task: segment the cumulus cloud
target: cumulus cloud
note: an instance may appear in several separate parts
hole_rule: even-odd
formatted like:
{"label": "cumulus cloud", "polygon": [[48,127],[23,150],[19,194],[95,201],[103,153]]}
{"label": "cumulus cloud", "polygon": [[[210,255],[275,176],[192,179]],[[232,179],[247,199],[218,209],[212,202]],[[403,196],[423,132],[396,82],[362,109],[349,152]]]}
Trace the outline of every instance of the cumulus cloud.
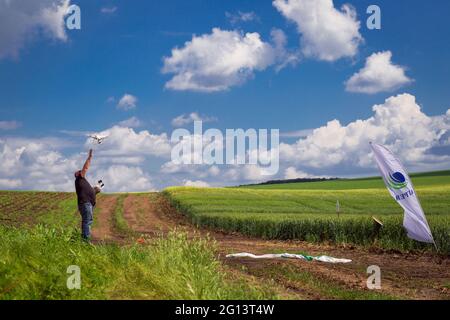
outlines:
{"label": "cumulus cloud", "polygon": [[0,189],[5,189],[9,190],[12,189],[16,189],[22,186],[22,181],[18,179],[4,179],[0,178]]}
{"label": "cumulus cloud", "polygon": [[265,168],[258,165],[206,165],[179,165],[170,161],[165,163],[161,167],[161,173],[168,177],[174,178],[174,183],[184,185],[186,181],[192,181],[193,177],[212,186],[238,185],[239,184],[261,182],[272,178],[266,174]]}
{"label": "cumulus cloud", "polygon": [[[95,146],[93,163],[87,177],[92,183],[101,178],[106,182],[108,192],[121,191],[146,191],[172,185],[221,186],[260,182],[278,178],[305,178],[325,176],[350,176],[372,174],[376,173],[376,166],[372,159],[369,141],[384,144],[399,156],[409,171],[423,171],[443,169],[450,167],[450,108],[446,113],[436,116],[428,116],[421,109],[414,96],[406,93],[387,98],[383,103],[373,106],[373,115],[369,118],[357,120],[344,124],[337,120],[331,120],[325,125],[307,132],[294,143],[281,143],[280,148],[280,171],[272,176],[267,176],[265,167],[257,165],[179,165],[169,160],[172,146],[166,134],[153,134],[146,130],[136,131],[131,128],[115,126],[100,133],[110,135],[101,146]],[[17,137],[13,138],[0,138],[0,188],[13,189],[28,189],[73,191],[73,173],[81,167],[85,160],[86,153],[67,154],[67,146],[71,144],[64,139],[52,138],[29,139]],[[84,150],[94,146],[87,140]]]}
{"label": "cumulus cloud", "polygon": [[210,186],[207,182],[199,180],[191,181],[193,180],[185,180],[184,182],[184,186],[192,187],[196,187],[205,188],[210,187]]}
{"label": "cumulus cloud", "polygon": [[294,167],[289,167],[285,169],[284,174],[284,179],[289,179],[308,178],[313,178],[314,176],[302,171],[298,170]]}
{"label": "cumulus cloud", "polygon": [[138,100],[136,96],[127,93],[122,96],[117,105],[118,108],[125,111],[133,109],[136,107]]}
{"label": "cumulus cloud", "polygon": [[276,53],[277,61],[275,68],[277,72],[289,65],[295,66],[300,60],[300,56],[298,51],[288,50],[286,46],[287,46],[287,37],[285,33],[281,29],[273,28],[271,31],[271,36],[273,44],[274,49]]}
{"label": "cumulus cloud", "polygon": [[[99,155],[104,156],[128,156],[132,155],[164,157],[169,157],[171,152],[171,145],[166,133],[158,134],[152,134],[147,130],[143,130],[138,132],[131,128],[118,126],[114,126],[111,128],[103,131],[98,134],[109,136],[102,145],[102,147],[99,151]],[[92,146],[90,139],[86,139],[86,148]]]}
{"label": "cumulus cloud", "polygon": [[374,115],[366,120],[357,120],[346,125],[342,125],[338,120],[329,121],[325,126],[316,129],[304,139],[300,139],[294,144],[280,144],[281,158],[289,162],[294,163],[303,168],[324,171],[330,169],[334,176],[340,172],[345,172],[345,168],[350,168],[354,172],[362,168],[373,168],[373,162],[370,155],[369,141],[383,144],[389,147],[413,168],[427,169],[445,166],[450,163],[450,155],[437,155],[429,152],[432,147],[440,144],[441,139],[450,129],[449,112],[445,115],[434,117],[430,117],[423,113],[414,96],[407,94],[401,94],[387,99],[383,104],[375,105],[373,109]]}
{"label": "cumulus cloud", "polygon": [[0,139],[0,161],[2,165],[0,168],[0,176],[2,188],[13,189],[20,187],[26,189],[51,190],[68,191],[73,187],[73,181],[71,178],[79,165],[78,154],[68,159],[58,151],[54,150],[54,146],[44,139],[40,141],[36,139],[23,139]]}
{"label": "cumulus cloud", "polygon": [[[87,155],[86,153],[77,153],[70,155],[65,155],[63,150],[67,145],[64,141],[60,141],[56,138],[31,139],[27,138],[9,138],[0,140],[0,161],[2,165],[0,169],[0,188],[7,189],[28,189],[56,191],[74,191],[74,172],[82,167]],[[144,170],[142,166],[147,157],[153,156],[157,157],[171,149],[164,144],[166,135],[158,136],[152,135],[146,131],[136,133],[130,128],[113,127],[109,130],[113,139],[111,147],[115,144],[118,149],[111,153],[106,142],[103,149],[94,151],[94,160],[88,174],[88,178],[92,184],[99,179],[103,179],[108,186],[104,190],[113,192],[120,191],[148,191],[154,189],[150,176]],[[115,140],[121,134],[131,145],[121,145]],[[88,143],[85,149],[92,148],[92,144]]]}
{"label": "cumulus cloud", "polygon": [[334,61],[342,58],[355,56],[363,39],[359,31],[360,23],[357,19],[355,9],[349,5],[343,5],[340,11],[335,8],[332,0],[274,0],[273,4],[278,11],[286,18],[296,24],[298,32],[301,34],[301,49],[303,54],[307,57],[315,58],[326,61]]}
{"label": "cumulus cloud", "polygon": [[195,121],[201,121],[205,123],[208,122],[213,122],[218,121],[216,117],[201,116],[196,112],[192,112],[194,113],[187,114],[183,114],[176,117],[171,121],[172,126],[177,127],[181,127],[194,122]]}
{"label": "cumulus cloud", "polygon": [[243,34],[237,31],[229,31],[213,28],[212,33],[193,37],[191,41],[186,42],[182,48],[173,48],[171,56],[163,58],[164,64],[162,70],[163,74],[174,74],[173,78],[166,83],[165,87],[172,90],[188,90],[204,92],[214,92],[226,90],[232,86],[241,85],[253,76],[255,71],[262,71],[276,62],[277,51],[268,43],[262,41],[258,33],[249,33]]}
{"label": "cumulus cloud", "polygon": [[0,130],[14,130],[20,127],[21,125],[21,123],[17,121],[0,121]]}
{"label": "cumulus cloud", "polygon": [[127,119],[119,122],[118,125],[122,127],[127,127],[134,128],[141,127],[143,124],[143,122],[135,116],[132,117]]}
{"label": "cumulus cloud", "polygon": [[154,187],[151,182],[149,175],[145,173],[140,167],[131,167],[123,165],[112,165],[105,169],[98,169],[96,172],[96,176],[100,177],[105,183],[105,191],[111,190],[115,192],[129,192],[131,191],[136,192],[153,191]]}
{"label": "cumulus cloud", "polygon": [[392,55],[391,51],[386,51],[373,54],[366,59],[365,66],[358,72],[353,75],[346,83],[346,90],[350,92],[373,94],[381,92],[389,92],[397,89],[412,82],[412,80],[405,75],[405,68],[401,66],[393,64],[391,60],[392,59]]}
{"label": "cumulus cloud", "polygon": [[160,170],[162,174],[167,175],[176,175],[180,176],[185,175],[189,177],[195,176],[197,178],[203,179],[215,177],[218,177],[222,172],[217,165],[195,165],[177,164],[172,161],[168,161],[162,165]]}
{"label": "cumulus cloud", "polygon": [[9,57],[17,58],[20,51],[28,41],[40,36],[61,41],[67,41],[67,36],[65,30],[65,24],[64,17],[70,5],[70,0],[42,0],[38,1],[32,0],[26,0],[16,1],[4,0],[0,2],[0,58]]}
{"label": "cumulus cloud", "polygon": [[271,177],[267,175],[265,168],[258,165],[252,165],[246,164],[248,165],[231,165],[223,171],[223,176],[225,180],[231,181],[239,183],[244,182],[260,182],[266,180]]}

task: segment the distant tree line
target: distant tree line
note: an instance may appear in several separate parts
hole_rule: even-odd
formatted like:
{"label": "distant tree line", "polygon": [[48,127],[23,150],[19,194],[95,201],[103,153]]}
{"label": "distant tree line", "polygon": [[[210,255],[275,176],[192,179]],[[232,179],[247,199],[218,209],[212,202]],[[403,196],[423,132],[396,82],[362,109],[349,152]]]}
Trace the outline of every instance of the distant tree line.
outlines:
{"label": "distant tree line", "polygon": [[331,178],[300,178],[292,179],[274,180],[270,180],[265,182],[254,184],[240,185],[240,187],[248,186],[267,185],[281,184],[296,183],[302,183],[315,182],[328,181],[337,180],[341,178],[333,177]]}

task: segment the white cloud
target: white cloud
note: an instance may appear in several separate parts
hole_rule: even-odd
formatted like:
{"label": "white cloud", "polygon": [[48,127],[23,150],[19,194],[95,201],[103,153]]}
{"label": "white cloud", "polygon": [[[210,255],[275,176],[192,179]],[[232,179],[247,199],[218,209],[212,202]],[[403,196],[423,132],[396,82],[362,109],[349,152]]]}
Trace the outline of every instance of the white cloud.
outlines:
{"label": "white cloud", "polygon": [[127,93],[122,96],[117,105],[118,108],[125,111],[130,110],[135,108],[138,101],[137,97],[136,97],[133,95]]}
{"label": "white cloud", "polygon": [[364,40],[359,32],[360,23],[357,19],[355,10],[349,5],[343,5],[341,11],[335,8],[332,0],[274,0],[273,4],[278,11],[286,18],[296,23],[298,31],[301,35],[301,43],[302,51],[305,56],[327,61],[334,61],[346,57],[352,57],[357,54],[359,45]]}
{"label": "white cloud", "polygon": [[[108,192],[121,191],[146,191],[172,185],[200,185],[219,186],[261,182],[269,179],[336,176],[370,175],[376,173],[376,166],[371,157],[369,141],[381,143],[387,146],[400,157],[409,171],[423,171],[444,169],[450,167],[450,110],[441,115],[430,117],[423,113],[414,96],[406,93],[388,98],[385,102],[373,107],[374,115],[366,119],[356,120],[345,125],[336,120],[329,121],[325,126],[314,129],[305,136],[290,144],[284,143],[280,144],[280,170],[277,175],[271,176],[264,175],[266,168],[256,165],[177,165],[170,161],[171,145],[166,134],[153,134],[146,130],[139,131],[129,128],[115,126],[100,133],[109,134],[109,138],[100,146],[94,146],[88,139],[83,149],[95,147],[92,167],[88,173],[88,179],[92,183],[101,178],[105,181]],[[0,188],[13,189],[28,189],[73,191],[73,173],[83,165],[87,153],[66,154],[71,151],[71,142],[58,138],[33,138],[14,137],[0,139]]]}
{"label": "white cloud", "polygon": [[102,7],[100,10],[101,13],[106,14],[112,14],[116,12],[117,11],[117,7],[116,6],[113,6],[109,7]]}
{"label": "white cloud", "polygon": [[177,127],[181,127],[194,122],[195,121],[201,121],[205,123],[208,122],[213,122],[218,121],[216,117],[201,116],[196,112],[192,112],[194,113],[180,115],[174,118],[171,122],[172,126]]}
{"label": "white cloud", "polygon": [[9,190],[12,189],[16,189],[22,186],[22,181],[19,179],[1,179],[0,177],[0,189],[5,189]]}
{"label": "white cloud", "polygon": [[392,55],[391,51],[386,51],[373,54],[366,59],[365,66],[358,72],[353,75],[346,83],[346,90],[350,92],[373,94],[381,92],[389,92],[397,89],[412,82],[412,80],[405,75],[405,68],[394,64],[391,62]]}
{"label": "white cloud", "polygon": [[[31,139],[23,138],[0,139],[0,182],[0,188],[9,189],[27,189],[57,191],[74,191],[74,181],[73,173],[81,168],[86,158],[86,153],[79,153],[67,156],[62,153],[60,149],[64,147],[64,143],[54,138]],[[114,153],[110,154],[105,142],[105,148],[95,150],[92,166],[88,173],[88,178],[92,184],[99,179],[104,179],[106,186],[105,191],[148,191],[154,189],[150,176],[143,170],[144,156],[159,156],[163,152],[167,152],[167,146],[162,148],[160,142],[164,140],[164,136],[153,136],[145,131],[136,134],[131,128],[129,133],[123,137],[132,145],[118,145]],[[126,128],[112,127],[112,133],[113,142],[117,136],[125,133]]]}
{"label": "white cloud", "polygon": [[260,182],[265,181],[271,177],[266,174],[265,168],[258,165],[187,165],[179,165],[170,161],[163,164],[160,171],[164,176],[175,178],[174,182],[184,185],[186,181],[191,180],[195,177],[195,179],[201,179],[201,181],[207,182],[210,186],[214,185],[218,186],[231,185],[253,182]]}
{"label": "white cloud", "polygon": [[140,155],[120,156],[114,156],[102,155],[102,153],[95,152],[95,164],[101,167],[101,166],[115,164],[121,164],[137,166],[144,165],[146,159],[144,155]]}
{"label": "white cloud", "polygon": [[222,175],[225,181],[233,181],[238,183],[245,182],[254,182],[256,181],[261,182],[266,180],[271,177],[267,175],[266,176],[264,168],[257,165],[231,165],[226,169],[225,169]]}
{"label": "white cloud", "polygon": [[298,170],[294,167],[289,167],[285,169],[284,175],[284,179],[289,179],[308,178],[313,178],[314,176],[302,171]]}
{"label": "white cloud", "polygon": [[73,174],[80,165],[79,155],[75,155],[69,158],[64,157],[60,152],[54,149],[54,145],[47,142],[55,139],[43,140],[19,138],[21,139],[10,139],[0,140],[0,161],[2,165],[0,168],[0,176],[2,188],[14,189],[19,187],[25,189],[51,190],[66,191],[73,189]]}
{"label": "white cloud", "polygon": [[211,186],[206,182],[199,180],[194,181],[190,180],[185,180],[184,182],[184,186],[193,187],[206,188]]}
{"label": "white cloud", "polygon": [[[107,135],[108,137],[102,145],[98,152],[102,156],[143,156],[153,156],[166,158],[170,156],[171,150],[171,145],[166,133],[163,133],[158,135],[152,134],[148,131],[144,130],[137,132],[134,129],[120,126],[114,126],[111,128],[103,131],[98,134],[103,135]],[[91,139],[87,139],[85,144],[87,148],[92,147]]]}
{"label": "white cloud", "polygon": [[208,174],[211,176],[215,177],[219,175],[221,171],[220,170],[218,166],[214,165],[212,166],[208,169]]}
{"label": "white cloud", "polygon": [[20,127],[21,125],[21,123],[17,121],[0,121],[0,130],[14,130]]}
{"label": "white cloud", "polygon": [[0,3],[0,58],[9,57],[17,58],[21,49],[23,48],[27,41],[42,35],[52,39],[63,41],[67,40],[64,17],[70,4],[70,0],[23,0],[19,1],[3,0]]}
{"label": "white cloud", "polygon": [[150,177],[139,167],[131,167],[123,165],[113,165],[105,169],[99,169],[95,172],[95,176],[104,181],[105,185],[105,191],[107,192],[110,190],[116,192],[133,192],[154,191],[154,186],[152,185]]}
{"label": "white cloud", "polygon": [[253,11],[247,12],[237,11],[239,12],[235,13],[226,12],[225,15],[232,25],[234,25],[238,24],[242,22],[245,23],[255,21],[260,21],[260,20],[257,14]]}
{"label": "white cloud", "polygon": [[166,83],[165,87],[172,90],[188,90],[204,92],[214,92],[226,90],[233,86],[240,85],[253,77],[255,71],[260,71],[275,63],[277,55],[276,50],[268,43],[262,41],[258,33],[250,33],[242,34],[237,31],[226,31],[215,27],[211,33],[193,37],[191,41],[186,42],[182,48],[173,48],[171,56],[165,57],[162,72],[166,74],[174,74],[173,78]]}
{"label": "white cloud", "polygon": [[271,31],[271,36],[273,44],[277,59],[277,64],[275,68],[277,72],[289,65],[296,65],[300,60],[300,56],[298,52],[294,51],[292,52],[286,49],[287,41],[287,37],[285,33],[281,29],[273,28]]}
{"label": "white cloud", "polygon": [[368,119],[355,121],[344,126],[337,120],[329,121],[326,126],[315,129],[307,138],[298,140],[295,144],[280,144],[280,150],[282,159],[303,168],[324,171],[331,170],[334,176],[348,168],[354,171],[363,168],[373,168],[373,162],[370,156],[369,142],[372,141],[386,145],[402,158],[404,162],[414,168],[427,170],[431,167],[441,167],[450,164],[450,155],[437,155],[429,152],[432,147],[440,144],[440,140],[450,129],[450,118],[446,115],[432,118],[423,113],[420,107],[416,102],[415,97],[409,94],[403,94],[388,98],[384,103],[373,107],[374,115]]}
{"label": "white cloud", "polygon": [[138,117],[133,116],[133,117],[127,119],[119,122],[118,125],[122,127],[126,127],[135,128],[140,127],[143,125],[142,121],[137,118]]}

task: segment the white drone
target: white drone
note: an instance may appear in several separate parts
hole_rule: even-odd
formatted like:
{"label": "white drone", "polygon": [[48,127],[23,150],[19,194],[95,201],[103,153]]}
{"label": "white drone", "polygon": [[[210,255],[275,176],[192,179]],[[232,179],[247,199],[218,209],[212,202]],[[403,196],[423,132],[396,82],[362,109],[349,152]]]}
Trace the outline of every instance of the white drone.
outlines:
{"label": "white drone", "polygon": [[93,141],[94,142],[98,144],[102,144],[104,140],[108,138],[108,136],[104,136],[95,134],[93,135],[88,135],[88,137],[90,137]]}

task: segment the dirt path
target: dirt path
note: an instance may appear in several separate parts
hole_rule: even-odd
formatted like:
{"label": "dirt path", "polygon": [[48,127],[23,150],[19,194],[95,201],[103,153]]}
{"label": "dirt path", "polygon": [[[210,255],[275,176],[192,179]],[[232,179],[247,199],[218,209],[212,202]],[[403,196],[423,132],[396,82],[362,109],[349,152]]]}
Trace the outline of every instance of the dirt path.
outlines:
{"label": "dirt path", "polygon": [[94,213],[94,225],[92,229],[92,238],[93,242],[108,242],[112,241],[117,240],[117,236],[114,232],[113,223],[113,216],[117,201],[118,196],[114,195],[103,195],[98,197],[97,208]]}
{"label": "dirt path", "polygon": [[124,201],[124,217],[131,229],[137,233],[151,236],[155,236],[169,232],[171,230],[176,226],[173,222],[162,216],[160,211],[157,206],[157,198],[160,196],[156,193],[151,193],[149,194],[131,194],[126,197]]}
{"label": "dirt path", "polygon": [[[351,246],[319,245],[298,241],[279,241],[245,237],[239,234],[226,234],[221,232],[196,228],[173,208],[161,194],[129,194],[124,201],[124,217],[132,230],[147,237],[153,237],[174,229],[187,231],[192,237],[209,234],[217,243],[220,260],[237,273],[245,273],[263,281],[273,280],[287,292],[299,297],[314,299],[331,298],[336,296],[353,297],[355,291],[361,298],[368,298],[373,292],[366,289],[367,267],[373,265],[380,266],[382,274],[382,288],[379,292],[385,296],[400,298],[425,299],[450,299],[450,259],[427,254],[421,255],[383,252]],[[228,253],[247,252],[258,254],[287,252],[292,253],[304,252],[310,255],[329,255],[334,257],[353,259],[351,264],[331,264],[290,260],[268,260],[230,259],[224,258]],[[113,239],[114,235],[107,227],[111,217],[114,199],[105,199],[99,204],[100,210],[99,221],[99,234]]]}

